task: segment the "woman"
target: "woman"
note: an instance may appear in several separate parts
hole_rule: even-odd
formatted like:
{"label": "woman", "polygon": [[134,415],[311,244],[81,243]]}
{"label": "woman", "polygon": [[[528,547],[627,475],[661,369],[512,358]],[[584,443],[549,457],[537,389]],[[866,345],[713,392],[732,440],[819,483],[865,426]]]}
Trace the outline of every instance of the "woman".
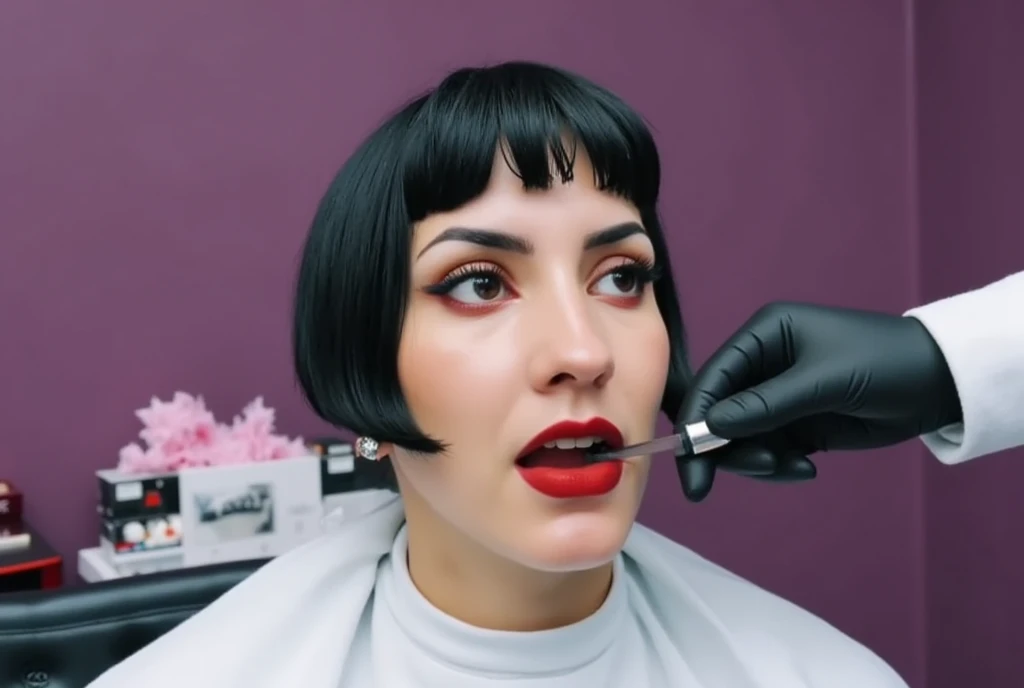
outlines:
{"label": "woman", "polygon": [[659,411],[675,414],[689,380],[682,323],[656,207],[660,172],[656,147],[641,118],[609,92],[566,72],[538,65],[517,63],[458,71],[386,122],[345,164],[320,206],[306,245],[298,280],[294,336],[296,368],[306,396],[321,418],[357,432],[362,457],[390,464],[400,494],[369,515],[338,522],[329,534],[270,563],[222,599],[97,681],[96,686],[224,686],[384,687],[425,686],[628,686],[893,688],[906,685],[876,656],[828,625],[634,522],[648,475],[649,459],[587,465],[582,450],[595,442],[617,446],[651,439]]}

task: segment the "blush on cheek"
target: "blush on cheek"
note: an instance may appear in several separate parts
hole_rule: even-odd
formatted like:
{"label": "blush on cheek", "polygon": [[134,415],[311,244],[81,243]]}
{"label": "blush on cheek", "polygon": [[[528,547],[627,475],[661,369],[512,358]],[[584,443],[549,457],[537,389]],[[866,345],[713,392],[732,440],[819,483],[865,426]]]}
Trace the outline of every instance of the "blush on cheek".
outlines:
{"label": "blush on cheek", "polygon": [[443,374],[445,365],[418,352],[413,356],[404,357],[399,366],[399,376],[403,393],[408,409],[422,431],[430,435],[443,435],[444,431],[443,423],[439,427],[439,421],[443,421],[447,414],[449,389],[452,378]]}
{"label": "blush on cheek", "polygon": [[[509,395],[517,380],[515,352],[508,348],[513,345],[509,338],[477,333],[468,320],[461,326],[452,326],[450,321],[429,332],[415,328],[405,333],[399,355],[399,376],[404,396],[411,413],[423,431],[449,442],[463,443],[474,429],[486,426],[492,433],[508,411]],[[420,322],[421,327],[430,325]]]}
{"label": "blush on cheek", "polygon": [[635,327],[624,333],[619,342],[619,351],[616,362],[617,375],[628,376],[628,380],[619,381],[630,388],[635,398],[649,399],[655,412],[659,409],[667,378],[670,355],[670,347],[668,335],[663,322],[657,314],[657,320]]}

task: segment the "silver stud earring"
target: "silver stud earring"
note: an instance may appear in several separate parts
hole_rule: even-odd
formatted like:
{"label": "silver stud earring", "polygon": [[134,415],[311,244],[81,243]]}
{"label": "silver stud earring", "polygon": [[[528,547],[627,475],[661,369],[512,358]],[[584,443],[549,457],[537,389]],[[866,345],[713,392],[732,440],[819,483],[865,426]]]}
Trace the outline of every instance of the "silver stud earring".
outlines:
{"label": "silver stud earring", "polygon": [[375,439],[368,437],[359,437],[356,442],[355,446],[357,455],[367,460],[374,461],[378,461],[378,454],[379,444]]}

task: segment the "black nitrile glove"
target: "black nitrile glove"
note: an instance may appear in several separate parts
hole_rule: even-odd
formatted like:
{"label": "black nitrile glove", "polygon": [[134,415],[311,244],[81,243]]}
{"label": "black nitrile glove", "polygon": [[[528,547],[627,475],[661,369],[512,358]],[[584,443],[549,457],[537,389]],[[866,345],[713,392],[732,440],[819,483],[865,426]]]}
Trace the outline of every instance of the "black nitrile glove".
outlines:
{"label": "black nitrile glove", "polygon": [[676,459],[684,494],[692,501],[700,501],[710,492],[716,468],[771,481],[793,481],[814,478],[817,469],[807,456],[817,451],[869,449],[892,445],[963,420],[956,388],[944,356],[924,326],[917,319],[873,312],[791,303],[776,303],[760,309],[700,370],[677,418],[677,427],[704,419],[713,434],[733,441],[728,445],[698,457]]}

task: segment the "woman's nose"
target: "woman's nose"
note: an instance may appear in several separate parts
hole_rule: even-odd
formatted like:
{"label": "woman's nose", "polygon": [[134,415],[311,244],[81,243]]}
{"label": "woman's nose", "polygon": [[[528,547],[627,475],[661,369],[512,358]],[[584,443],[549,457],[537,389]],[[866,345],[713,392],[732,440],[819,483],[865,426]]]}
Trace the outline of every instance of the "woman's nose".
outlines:
{"label": "woman's nose", "polygon": [[572,299],[561,308],[547,310],[540,319],[534,322],[536,342],[531,368],[532,383],[538,391],[547,392],[561,387],[602,388],[614,373],[614,359],[610,348],[584,296],[582,299]]}

